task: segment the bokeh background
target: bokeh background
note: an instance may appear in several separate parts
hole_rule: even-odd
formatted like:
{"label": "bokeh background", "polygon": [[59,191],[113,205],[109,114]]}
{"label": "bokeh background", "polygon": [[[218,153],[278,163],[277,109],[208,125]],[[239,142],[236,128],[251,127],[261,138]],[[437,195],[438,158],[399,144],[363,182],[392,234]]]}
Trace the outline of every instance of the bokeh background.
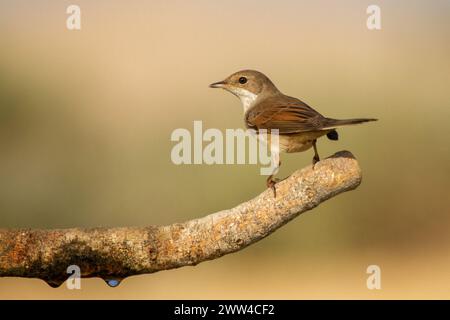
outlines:
{"label": "bokeh background", "polygon": [[[409,0],[387,1],[206,1],[40,1],[5,0],[0,3],[0,228],[53,228],[111,226],[139,226],[180,222],[234,206],[263,192],[265,184],[257,165],[174,165],[170,159],[170,133],[177,128],[192,128],[193,120],[203,120],[205,128],[243,128],[241,103],[228,93],[206,87],[243,67],[264,71],[284,93],[300,98],[330,118],[377,117],[380,122],[342,129],[338,143],[323,139],[318,144],[322,157],[346,148],[355,154],[363,170],[363,183],[358,189],[332,199],[284,226],[272,235],[238,253],[192,267],[127,278],[118,288],[110,288],[100,279],[82,280],[82,290],[53,289],[40,280],[0,278],[0,298],[98,298],[164,299],[173,298],[450,298],[450,147],[450,2],[446,0],[424,1]],[[302,154],[284,155],[280,177],[311,163],[312,150]],[[81,6],[82,31],[66,30],[66,7],[72,3]],[[366,8],[372,3],[381,6],[382,31],[368,31]],[[373,264],[380,265],[382,290],[368,290],[366,268]]]}

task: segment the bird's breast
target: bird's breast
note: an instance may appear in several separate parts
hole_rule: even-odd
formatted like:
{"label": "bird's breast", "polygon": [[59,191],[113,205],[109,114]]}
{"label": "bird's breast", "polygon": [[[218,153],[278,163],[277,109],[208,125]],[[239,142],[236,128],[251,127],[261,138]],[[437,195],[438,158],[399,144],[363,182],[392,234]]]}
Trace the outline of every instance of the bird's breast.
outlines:
{"label": "bird's breast", "polygon": [[265,143],[270,142],[272,150],[280,152],[292,153],[305,151],[312,147],[312,141],[324,135],[329,131],[324,130],[322,131],[318,131],[304,132],[295,134],[285,135],[278,135],[276,138],[271,135],[266,136],[264,135],[257,136],[265,142]]}

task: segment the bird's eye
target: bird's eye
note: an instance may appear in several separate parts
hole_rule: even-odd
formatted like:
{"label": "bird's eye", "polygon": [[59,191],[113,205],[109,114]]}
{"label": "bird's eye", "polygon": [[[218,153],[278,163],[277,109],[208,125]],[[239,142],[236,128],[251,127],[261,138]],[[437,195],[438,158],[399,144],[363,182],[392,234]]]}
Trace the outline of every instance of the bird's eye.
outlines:
{"label": "bird's eye", "polygon": [[240,77],[239,80],[240,85],[241,84],[245,84],[247,82],[247,78],[245,77]]}

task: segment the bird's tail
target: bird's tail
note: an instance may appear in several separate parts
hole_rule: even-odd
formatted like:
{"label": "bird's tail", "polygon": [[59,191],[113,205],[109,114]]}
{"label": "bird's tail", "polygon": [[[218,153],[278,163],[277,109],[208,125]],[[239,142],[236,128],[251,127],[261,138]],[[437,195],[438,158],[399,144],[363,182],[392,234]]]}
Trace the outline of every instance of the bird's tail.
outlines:
{"label": "bird's tail", "polygon": [[336,119],[326,118],[324,125],[324,129],[329,129],[338,127],[342,126],[353,125],[372,121],[376,121],[379,119],[369,118],[362,118],[348,119],[340,120]]}

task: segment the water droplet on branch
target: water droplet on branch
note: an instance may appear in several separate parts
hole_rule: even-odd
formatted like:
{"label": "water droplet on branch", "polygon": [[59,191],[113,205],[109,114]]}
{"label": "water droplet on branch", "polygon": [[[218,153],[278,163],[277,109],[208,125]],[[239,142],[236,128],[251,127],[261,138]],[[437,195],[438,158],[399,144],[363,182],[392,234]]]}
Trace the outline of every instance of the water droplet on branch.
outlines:
{"label": "water droplet on branch", "polygon": [[106,279],[105,282],[106,282],[108,286],[113,287],[117,287],[121,282],[121,280],[115,279]]}

